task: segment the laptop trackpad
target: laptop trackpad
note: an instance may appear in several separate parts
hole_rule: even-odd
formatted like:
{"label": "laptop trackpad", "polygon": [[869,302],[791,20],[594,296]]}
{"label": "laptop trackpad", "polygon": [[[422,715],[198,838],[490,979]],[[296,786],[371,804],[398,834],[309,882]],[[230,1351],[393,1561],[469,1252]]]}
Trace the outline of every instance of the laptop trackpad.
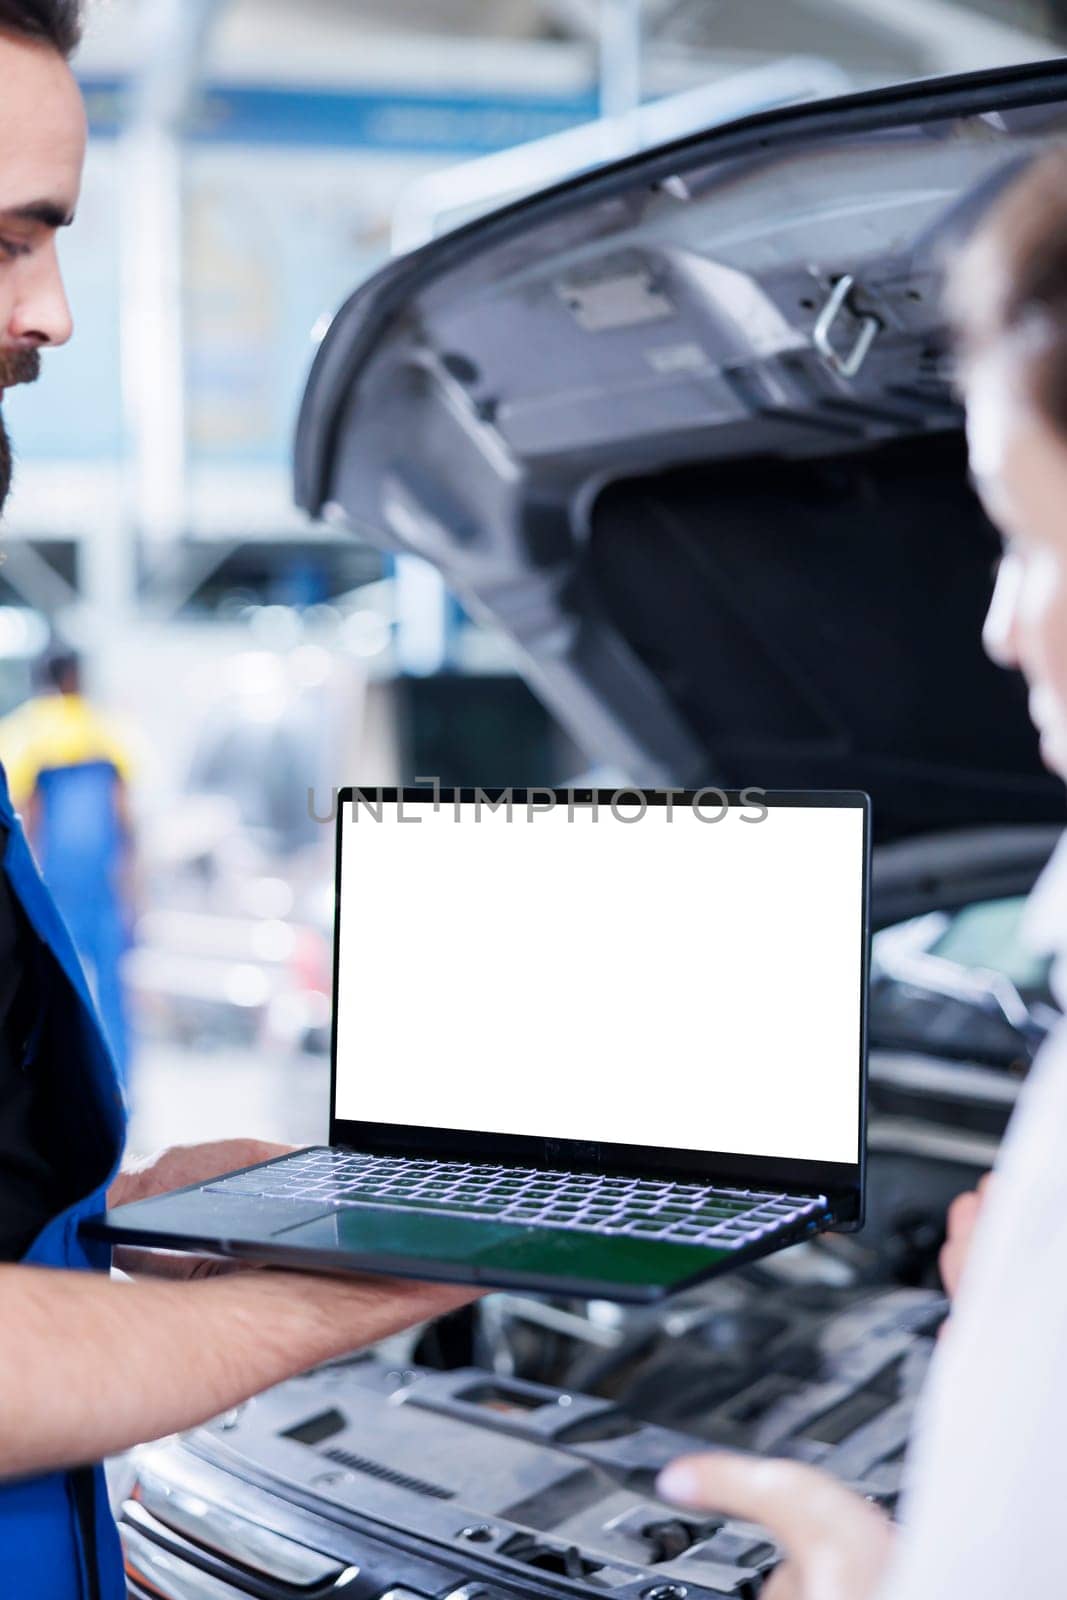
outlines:
{"label": "laptop trackpad", "polygon": [[105,1217],[91,1218],[80,1226],[85,1236],[107,1238],[110,1242],[182,1250],[211,1250],[264,1242],[281,1229],[319,1217],[325,1209],[322,1203],[306,1203],[261,1199],[242,1201],[204,1189],[163,1195],[112,1210]]}
{"label": "laptop trackpad", "polygon": [[313,1265],[317,1256],[328,1270],[347,1265],[352,1270],[415,1275],[443,1279],[462,1273],[499,1285],[540,1280],[545,1287],[556,1281],[616,1286],[621,1293],[664,1289],[706,1270],[717,1254],[709,1249],[635,1239],[605,1238],[577,1232],[530,1228],[511,1223],[358,1207],[343,1207],[335,1212],[275,1234],[270,1245],[281,1265],[290,1246],[297,1264]]}
{"label": "laptop trackpad", "polygon": [[329,1214],[274,1233],[272,1242],[280,1252],[292,1246],[304,1255],[321,1253],[325,1257],[349,1256],[355,1271],[360,1262],[374,1272],[388,1272],[393,1262],[397,1271],[421,1269],[435,1277],[434,1267],[470,1267],[488,1249],[513,1242],[526,1231],[509,1224],[422,1213],[360,1207],[341,1207]]}

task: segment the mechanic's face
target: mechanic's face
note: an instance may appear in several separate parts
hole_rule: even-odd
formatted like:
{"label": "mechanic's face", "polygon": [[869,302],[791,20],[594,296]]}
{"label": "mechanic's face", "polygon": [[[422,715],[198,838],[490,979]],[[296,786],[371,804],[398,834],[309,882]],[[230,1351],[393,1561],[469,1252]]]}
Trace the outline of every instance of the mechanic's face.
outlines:
{"label": "mechanic's face", "polygon": [[985,357],[967,382],[968,433],[972,467],[982,500],[1004,536],[1004,552],[984,630],[985,649],[997,664],[1022,670],[1030,688],[1030,715],[1041,737],[1042,757],[1048,767],[1067,779],[1067,443],[1025,398],[1020,373],[1007,355]]}
{"label": "mechanic's face", "polygon": [[[70,69],[55,50],[0,33],[0,268],[0,407],[7,388],[37,379],[42,349],[66,343],[73,329],[57,260],[56,231],[71,221],[79,194],[86,143],[86,121],[80,94]],[[11,448],[0,409],[0,511],[6,499],[12,476]]]}

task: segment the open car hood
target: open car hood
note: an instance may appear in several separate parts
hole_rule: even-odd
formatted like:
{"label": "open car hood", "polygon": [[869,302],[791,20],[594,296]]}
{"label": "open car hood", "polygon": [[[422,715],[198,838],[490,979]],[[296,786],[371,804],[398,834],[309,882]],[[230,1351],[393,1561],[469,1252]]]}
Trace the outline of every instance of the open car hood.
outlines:
{"label": "open car hood", "polygon": [[940,303],[942,264],[992,195],[1067,126],[1067,68],[1054,62],[860,95],[762,115],[632,158],[488,216],[390,265],[356,292],[333,320],[314,362],[298,428],[297,501],[383,548],[427,557],[474,615],[490,619],[513,639],[530,684],[591,757],[643,784],[865,788],[873,795],[877,836],[1062,818],[1062,785],[1042,769],[1020,678],[997,670],[981,654],[980,627],[999,543],[967,484],[961,412],[951,389]]}

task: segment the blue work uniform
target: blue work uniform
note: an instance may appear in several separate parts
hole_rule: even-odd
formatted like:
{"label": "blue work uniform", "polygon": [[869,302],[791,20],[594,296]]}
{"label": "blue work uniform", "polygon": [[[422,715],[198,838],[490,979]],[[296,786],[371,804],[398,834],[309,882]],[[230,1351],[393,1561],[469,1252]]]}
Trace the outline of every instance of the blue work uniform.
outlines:
{"label": "blue work uniform", "polygon": [[[36,868],[0,768],[0,826],[7,834],[3,865],[9,891],[32,942],[39,987],[39,1022],[25,1068],[48,1087],[46,1105],[50,1144],[60,1162],[67,1185],[65,1207],[47,1222],[20,1259],[25,1265],[43,1268],[106,1272],[110,1264],[110,1248],[79,1238],[79,1223],[104,1211],[106,1192],[119,1167],[125,1139],[126,1109],[116,1070],[71,936]],[[126,1591],[119,1540],[109,1509],[102,1468],[97,1466],[74,1472],[57,1472],[17,1482],[0,1482],[0,1594],[20,1600],[124,1600]],[[79,1330],[70,1326],[65,1335],[76,1341]]]}
{"label": "blue work uniform", "polygon": [[128,916],[121,887],[122,865],[127,848],[124,823],[119,810],[119,789],[130,780],[131,764],[125,742],[111,722],[78,693],[53,693],[32,698],[0,722],[0,756],[6,768],[11,795],[24,813],[34,806],[34,848],[44,877],[89,972],[104,1029],[123,1082],[128,1083],[130,1049],[129,1024],[120,967],[129,944]]}

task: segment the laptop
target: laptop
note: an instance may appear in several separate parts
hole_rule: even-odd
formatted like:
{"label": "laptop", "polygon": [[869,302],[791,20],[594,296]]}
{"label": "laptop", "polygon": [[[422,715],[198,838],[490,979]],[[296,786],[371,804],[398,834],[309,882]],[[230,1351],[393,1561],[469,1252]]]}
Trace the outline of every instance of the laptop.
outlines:
{"label": "laptop", "polygon": [[336,914],[329,1142],[193,1188],[118,1208],[85,1227],[96,1238],[315,1270],[396,1275],[570,1296],[648,1303],[828,1229],[858,1229],[864,1208],[870,800],[863,793],[439,789],[342,791],[336,801]]}

